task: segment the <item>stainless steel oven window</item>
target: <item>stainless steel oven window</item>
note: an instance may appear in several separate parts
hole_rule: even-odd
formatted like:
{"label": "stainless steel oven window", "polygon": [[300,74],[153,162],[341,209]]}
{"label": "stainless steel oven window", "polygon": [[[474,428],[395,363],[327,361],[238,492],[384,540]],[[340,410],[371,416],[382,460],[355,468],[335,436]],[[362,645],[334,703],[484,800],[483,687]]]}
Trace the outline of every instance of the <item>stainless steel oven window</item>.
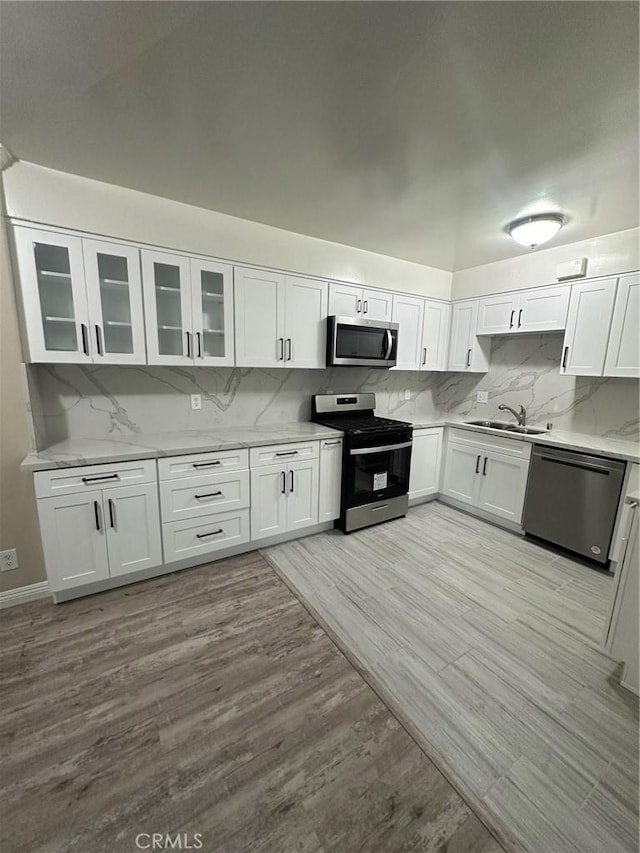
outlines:
{"label": "stainless steel oven window", "polygon": [[362,448],[363,453],[355,449],[350,452],[347,476],[347,506],[352,507],[373,501],[390,498],[404,494],[408,491],[411,453],[411,442],[405,442],[398,445],[393,445],[372,452],[373,448]]}

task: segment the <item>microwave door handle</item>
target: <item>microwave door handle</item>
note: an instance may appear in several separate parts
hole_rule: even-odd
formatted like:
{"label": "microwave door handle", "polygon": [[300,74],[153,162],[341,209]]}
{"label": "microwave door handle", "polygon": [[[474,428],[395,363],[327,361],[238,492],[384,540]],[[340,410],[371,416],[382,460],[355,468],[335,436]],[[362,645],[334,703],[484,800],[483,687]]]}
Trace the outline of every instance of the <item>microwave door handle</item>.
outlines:
{"label": "microwave door handle", "polygon": [[393,346],[393,339],[391,331],[387,328],[386,333],[387,349],[385,355],[385,360],[390,360],[391,353]]}

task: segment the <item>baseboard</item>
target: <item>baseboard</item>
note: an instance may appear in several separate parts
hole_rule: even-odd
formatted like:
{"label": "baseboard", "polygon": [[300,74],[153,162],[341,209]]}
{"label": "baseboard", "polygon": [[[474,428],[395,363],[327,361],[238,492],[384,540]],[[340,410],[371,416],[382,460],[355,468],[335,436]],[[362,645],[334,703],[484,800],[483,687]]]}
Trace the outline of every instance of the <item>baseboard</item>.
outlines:
{"label": "baseboard", "polygon": [[33,584],[2,592],[0,592],[0,609],[2,609],[40,599],[46,598],[51,595],[48,582],[44,581],[39,583]]}

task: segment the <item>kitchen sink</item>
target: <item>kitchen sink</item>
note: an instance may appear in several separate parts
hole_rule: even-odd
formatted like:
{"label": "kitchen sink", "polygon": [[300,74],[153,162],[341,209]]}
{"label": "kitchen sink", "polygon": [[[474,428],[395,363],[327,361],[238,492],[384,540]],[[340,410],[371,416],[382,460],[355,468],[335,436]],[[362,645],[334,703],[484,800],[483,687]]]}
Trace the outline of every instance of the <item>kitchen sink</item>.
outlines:
{"label": "kitchen sink", "polygon": [[471,425],[521,434],[532,435],[542,434],[546,432],[546,430],[533,428],[524,426],[520,426],[516,424],[507,424],[498,421],[484,420],[474,420],[466,422],[469,425]]}

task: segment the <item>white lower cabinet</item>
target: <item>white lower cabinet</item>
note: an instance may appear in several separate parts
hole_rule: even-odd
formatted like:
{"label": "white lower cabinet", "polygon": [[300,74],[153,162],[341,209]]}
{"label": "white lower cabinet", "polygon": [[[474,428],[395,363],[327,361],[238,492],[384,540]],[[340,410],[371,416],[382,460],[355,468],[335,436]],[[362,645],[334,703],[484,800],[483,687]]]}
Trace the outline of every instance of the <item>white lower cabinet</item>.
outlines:
{"label": "white lower cabinet", "polygon": [[189,518],[174,522],[163,524],[163,537],[166,563],[201,556],[205,558],[219,550],[233,547],[249,542],[249,509],[234,512],[222,513],[204,517]]}
{"label": "white lower cabinet", "polygon": [[521,522],[528,474],[531,445],[518,439],[507,439],[488,437],[479,438],[471,431],[451,430],[447,439],[445,453],[445,465],[442,494],[456,501],[517,525]]}
{"label": "white lower cabinet", "polygon": [[251,475],[251,540],[257,540],[318,524],[319,488],[319,441],[296,444],[292,444],[263,448],[253,448],[250,453]]}
{"label": "white lower cabinet", "polygon": [[52,592],[68,589],[162,565],[162,561],[157,484],[153,483],[91,490],[39,499],[37,503],[48,580]]}
{"label": "white lower cabinet", "polygon": [[325,439],[320,442],[319,497],[319,505],[318,518],[319,522],[325,522],[337,519],[340,515],[342,468],[343,438],[336,439]]}
{"label": "white lower cabinet", "polygon": [[438,493],[439,487],[443,432],[443,428],[427,428],[423,429],[414,429],[411,462],[409,492],[409,499],[415,499]]}

